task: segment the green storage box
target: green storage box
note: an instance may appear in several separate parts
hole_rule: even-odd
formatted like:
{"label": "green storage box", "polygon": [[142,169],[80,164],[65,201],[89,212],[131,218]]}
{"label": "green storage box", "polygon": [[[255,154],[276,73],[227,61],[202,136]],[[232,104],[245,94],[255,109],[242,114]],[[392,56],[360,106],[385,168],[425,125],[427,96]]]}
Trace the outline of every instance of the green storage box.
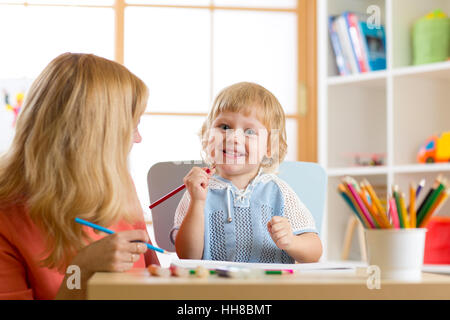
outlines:
{"label": "green storage box", "polygon": [[413,64],[416,65],[437,62],[446,61],[450,56],[450,20],[441,10],[437,10],[417,20],[413,27]]}

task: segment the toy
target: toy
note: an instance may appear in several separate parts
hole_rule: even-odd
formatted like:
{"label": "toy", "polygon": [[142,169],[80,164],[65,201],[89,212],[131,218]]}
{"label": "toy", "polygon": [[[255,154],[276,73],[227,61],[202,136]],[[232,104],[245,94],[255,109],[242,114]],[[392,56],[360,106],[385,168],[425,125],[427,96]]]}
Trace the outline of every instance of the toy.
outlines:
{"label": "toy", "polygon": [[441,134],[440,136],[436,135],[429,137],[421,147],[417,156],[417,161],[420,163],[450,162],[450,130]]}
{"label": "toy", "polygon": [[385,153],[365,153],[360,152],[356,153],[349,153],[345,154],[346,157],[350,157],[352,159],[354,167],[355,166],[382,166],[384,165]]}
{"label": "toy", "polygon": [[414,24],[412,32],[413,52],[413,64],[415,65],[438,62],[448,60],[450,53],[450,20],[442,11],[438,9],[417,20]]}
{"label": "toy", "polygon": [[12,125],[14,128],[18,116],[22,107],[24,96],[25,95],[21,92],[17,93],[16,96],[16,103],[14,106],[10,104],[9,99],[9,95],[5,90],[4,93],[4,98],[6,109],[14,112],[14,119]]}

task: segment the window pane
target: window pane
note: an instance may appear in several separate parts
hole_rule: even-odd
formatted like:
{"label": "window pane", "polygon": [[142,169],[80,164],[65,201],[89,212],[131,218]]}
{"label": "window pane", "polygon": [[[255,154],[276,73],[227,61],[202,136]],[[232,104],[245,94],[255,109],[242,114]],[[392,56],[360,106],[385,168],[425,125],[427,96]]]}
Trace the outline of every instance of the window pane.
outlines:
{"label": "window pane", "polygon": [[26,3],[24,2],[31,4],[46,4],[61,5],[59,4],[68,5],[95,5],[108,6],[113,4],[115,0],[25,0],[27,1],[21,0],[0,0],[0,4],[3,3]]}
{"label": "window pane", "polygon": [[286,122],[286,126],[287,142],[288,146],[287,153],[285,159],[285,161],[298,161],[297,156],[297,120],[293,119],[287,119]]}
{"label": "window pane", "polygon": [[[25,94],[27,91],[31,83],[31,79],[0,79],[0,126],[1,130],[0,139],[0,153],[6,151],[9,147],[13,139],[15,130],[13,125],[15,120],[15,112],[10,108],[20,108],[20,101],[18,101],[18,95]],[[10,107],[6,108],[7,103]]]}
{"label": "window pane", "polygon": [[296,112],[297,57],[296,17],[295,13],[263,12],[257,12],[217,10],[214,14],[214,93],[216,94],[224,87],[237,82],[246,81],[256,82],[271,91],[279,100],[286,112],[291,114]]}
{"label": "window pane", "polygon": [[144,115],[141,119],[139,127],[139,131],[142,137],[142,142],[133,146],[130,156],[130,165],[131,173],[137,189],[138,195],[145,212],[149,211],[148,207],[149,201],[147,183],[147,172],[154,163],[165,161],[198,160],[201,159],[201,144],[198,134],[205,119],[203,117],[159,116],[152,116]]}
{"label": "window pane", "polygon": [[210,100],[210,10],[128,7],[125,13],[125,65],[144,80],[149,87],[150,93],[148,111],[174,112],[207,112]]}
{"label": "window pane", "polygon": [[197,5],[207,6],[210,4],[210,0],[170,0],[166,1],[162,0],[126,0],[127,5],[128,4],[144,4],[171,5],[186,5],[184,6]]}
{"label": "window pane", "polygon": [[263,7],[268,8],[266,7],[273,8],[296,8],[297,0],[213,0],[215,6],[221,6],[245,7]]}
{"label": "window pane", "polygon": [[1,78],[11,78],[24,77],[35,78],[53,58],[67,51],[91,53],[113,60],[114,44],[114,18],[113,9],[109,8],[50,7],[42,7],[2,6],[0,12],[0,30],[13,30],[13,32],[2,32],[2,41],[4,45],[0,51],[0,62]]}

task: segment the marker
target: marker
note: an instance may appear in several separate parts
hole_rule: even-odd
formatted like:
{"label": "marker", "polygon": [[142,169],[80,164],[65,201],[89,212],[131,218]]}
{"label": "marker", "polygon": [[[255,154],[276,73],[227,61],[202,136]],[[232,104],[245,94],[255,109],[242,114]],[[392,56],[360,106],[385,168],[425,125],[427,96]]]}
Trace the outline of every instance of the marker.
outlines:
{"label": "marker", "polygon": [[170,270],[166,268],[162,268],[158,265],[154,264],[152,264],[148,267],[148,271],[149,271],[151,275],[156,276],[163,277],[165,278],[170,277],[171,273],[171,271]]}
{"label": "marker", "polygon": [[209,270],[202,266],[199,266],[195,269],[188,270],[191,275],[195,275],[200,278],[205,278],[209,276],[209,275],[213,275],[217,273],[216,272],[215,270]]}
{"label": "marker", "polygon": [[[111,230],[95,224],[79,218],[77,218],[79,217],[75,218],[75,222],[92,228],[103,232],[109,234],[114,234],[115,232]],[[148,243],[145,243],[148,249],[154,250],[161,253],[166,253],[166,251],[160,248],[154,246]],[[138,241],[134,241],[137,242],[143,243],[144,242]]]}
{"label": "marker", "polygon": [[177,266],[173,264],[171,264],[169,268],[169,271],[170,269],[172,275],[175,276],[184,278],[188,277],[190,273],[189,270],[182,267]]}
{"label": "marker", "polygon": [[294,270],[290,269],[285,269],[281,270],[265,270],[265,274],[268,275],[283,275],[294,274]]}
{"label": "marker", "polygon": [[236,278],[257,278],[263,275],[264,273],[262,269],[237,268],[233,267],[227,267],[223,268],[217,268],[215,269],[216,273],[219,277]]}

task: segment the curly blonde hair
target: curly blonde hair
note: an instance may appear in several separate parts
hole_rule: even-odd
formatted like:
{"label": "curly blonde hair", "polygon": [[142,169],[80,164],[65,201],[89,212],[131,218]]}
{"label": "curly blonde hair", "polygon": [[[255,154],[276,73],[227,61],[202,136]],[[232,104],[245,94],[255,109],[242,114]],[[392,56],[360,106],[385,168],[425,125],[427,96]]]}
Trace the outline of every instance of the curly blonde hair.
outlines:
{"label": "curly blonde hair", "polygon": [[43,265],[52,268],[67,265],[79,249],[83,247],[89,239],[82,227],[73,221],[76,216],[104,226],[109,226],[123,219],[131,222],[141,210],[133,183],[128,170],[128,155],[132,145],[133,133],[147,105],[148,90],[144,82],[118,63],[90,54],[65,53],[52,60],[30,87],[17,123],[15,136],[11,147],[0,159],[0,205],[4,207],[10,205],[25,204],[31,219],[46,233],[47,247],[42,258]]}
{"label": "curly blonde hair", "polygon": [[259,121],[264,124],[268,132],[268,145],[270,149],[271,157],[271,162],[261,164],[265,172],[273,172],[277,170],[279,164],[284,160],[287,150],[286,127],[285,113],[277,98],[268,90],[262,86],[255,83],[247,82],[241,82],[229,86],[225,88],[216,96],[211,109],[207,117],[202,126],[200,134],[203,152],[205,152],[207,147],[207,134],[210,129],[213,122],[222,112],[238,112],[247,115],[256,107]]}

